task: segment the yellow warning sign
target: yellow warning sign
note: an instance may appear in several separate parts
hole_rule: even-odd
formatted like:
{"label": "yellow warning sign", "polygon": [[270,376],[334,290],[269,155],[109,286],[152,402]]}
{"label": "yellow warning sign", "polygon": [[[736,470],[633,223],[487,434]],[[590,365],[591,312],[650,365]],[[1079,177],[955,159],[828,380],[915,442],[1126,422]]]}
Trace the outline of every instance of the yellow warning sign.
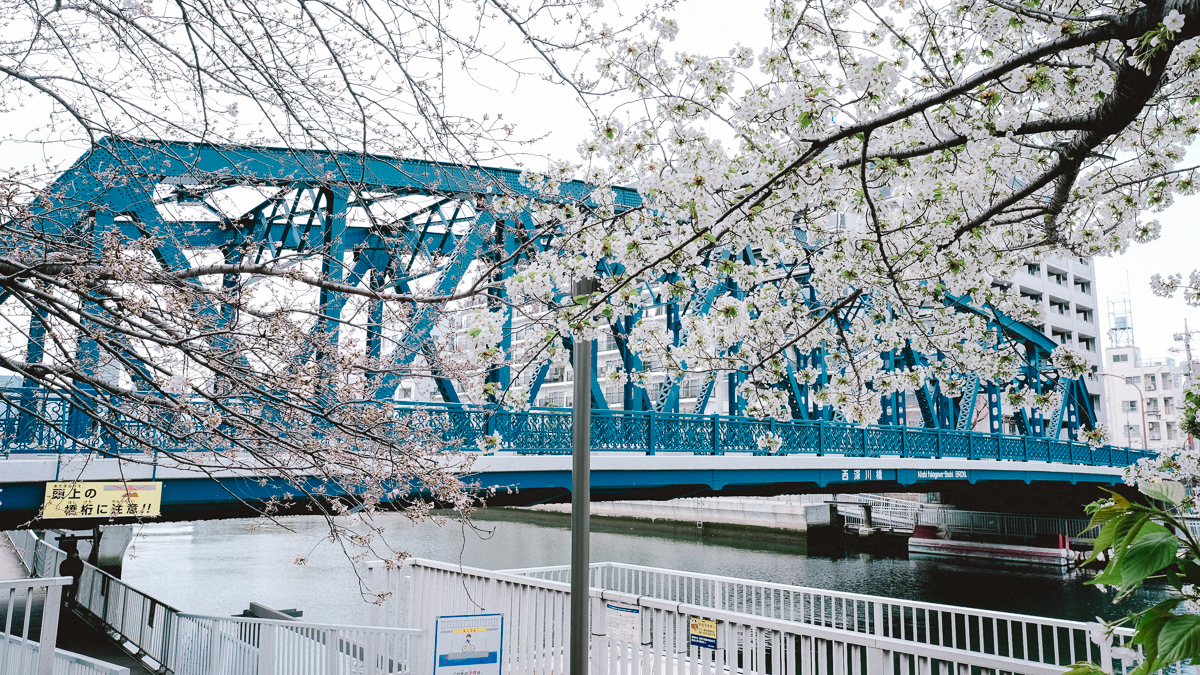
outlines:
{"label": "yellow warning sign", "polygon": [[717,649],[717,626],[716,621],[693,616],[689,617],[689,643],[690,645],[708,649]]}
{"label": "yellow warning sign", "polygon": [[162,488],[162,482],[54,482],[46,484],[43,518],[148,517],[160,515]]}

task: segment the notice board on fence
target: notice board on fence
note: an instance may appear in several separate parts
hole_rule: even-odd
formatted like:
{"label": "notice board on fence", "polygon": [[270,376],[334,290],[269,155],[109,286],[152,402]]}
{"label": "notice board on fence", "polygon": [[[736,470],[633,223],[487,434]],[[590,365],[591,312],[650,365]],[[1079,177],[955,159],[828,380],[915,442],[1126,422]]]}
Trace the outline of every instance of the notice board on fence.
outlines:
{"label": "notice board on fence", "polygon": [[503,628],[503,614],[498,614],[443,616],[436,618],[434,648],[435,659],[433,675],[501,675]]}
{"label": "notice board on fence", "polygon": [[162,482],[132,482],[52,482],[46,484],[43,511],[43,518],[69,518],[152,517],[161,515]]}
{"label": "notice board on fence", "polygon": [[717,649],[717,626],[716,621],[693,616],[690,616],[688,625],[689,631],[689,645],[706,649]]}

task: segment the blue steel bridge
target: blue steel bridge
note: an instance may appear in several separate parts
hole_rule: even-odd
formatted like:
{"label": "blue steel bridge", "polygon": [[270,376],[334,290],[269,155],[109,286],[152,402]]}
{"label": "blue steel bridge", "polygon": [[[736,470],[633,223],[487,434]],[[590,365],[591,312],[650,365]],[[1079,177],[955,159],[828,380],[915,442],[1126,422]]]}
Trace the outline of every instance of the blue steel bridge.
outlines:
{"label": "blue steel bridge", "polygon": [[[967,372],[961,393],[950,396],[932,379],[909,391],[882,395],[884,413],[876,425],[847,425],[831,407],[818,405],[813,396],[831,376],[823,350],[789,350],[784,390],[793,421],[764,421],[745,416],[745,402],[735,391],[747,374],[737,371],[706,379],[690,411],[681,410],[680,380],[669,377],[644,389],[627,384],[619,408],[609,405],[593,368],[591,381],[597,498],[667,498],[689,494],[779,494],[783,492],[912,489],[983,483],[1061,486],[1119,483],[1121,469],[1144,455],[1139,451],[1108,446],[1094,448],[1068,440],[1097,423],[1084,378],[1062,378],[1048,365],[1056,343],[1039,331],[965,297],[945,297],[946,305],[986,320],[1002,344],[1025,356],[1014,382],[989,382]],[[54,236],[115,230],[128,240],[154,236],[154,256],[166,270],[186,270],[195,251],[221,251],[229,264],[287,254],[322,256],[324,274],[341,283],[404,293],[417,287],[452,294],[476,260],[495,263],[505,279],[532,256],[554,246],[554,232],[536,224],[530,212],[498,215],[479,206],[500,193],[548,200],[520,183],[518,171],[316,151],[105,139],[61,175],[26,226]],[[19,387],[0,390],[0,515],[26,516],[39,505],[45,482],[62,478],[165,480],[164,512],[180,518],[203,517],[244,500],[268,499],[287,490],[271,480],[264,486],[240,476],[201,477],[170,460],[118,466],[125,436],[97,430],[91,406],[69,387],[49,388],[27,376]],[[436,370],[437,307],[415,307],[392,357],[401,367],[423,356],[434,368],[440,403],[398,401],[401,380],[391,373],[381,373],[376,397],[402,410],[434,415],[447,438],[469,449],[484,435],[498,432],[503,440],[499,453],[478,462],[480,488],[498,488],[494,503],[531,503],[563,499],[566,495],[569,412],[547,408],[521,412],[461,400],[454,377]],[[659,306],[678,344],[687,316],[706,313],[719,296],[744,292],[731,283],[696,291],[693,302],[677,302],[659,291],[679,279],[663,279],[645,285],[651,303],[635,314],[610,319],[621,368],[631,374],[646,367],[625,339],[644,311]],[[1062,405],[1053,410],[1003,409],[1000,395],[1009,386],[1062,393]],[[228,216],[213,205],[220,193],[248,184],[275,190],[244,213]],[[335,342],[345,298],[323,289],[316,328]],[[170,454],[190,451],[131,422],[108,418],[105,422]],[[926,365],[942,357],[907,348],[880,354],[889,370]],[[383,310],[380,300],[369,300],[368,355],[383,358]],[[79,473],[64,475],[65,460],[89,447],[74,440],[94,435],[104,449]],[[570,181],[556,198],[589,208],[590,185]],[[506,312],[502,350],[513,347],[513,311],[493,289],[491,311]],[[44,332],[30,324],[27,362],[44,358]],[[372,211],[388,200],[418,199],[400,218]],[[727,388],[728,414],[706,414],[718,386]],[[551,365],[535,363],[529,398],[535,401]],[[617,210],[639,207],[637,191],[616,189]],[[777,452],[763,452],[757,439],[772,432],[784,440]],[[509,367],[497,367],[488,377],[502,389],[512,383]],[[808,267],[772,271],[807,285]],[[751,264],[765,264],[754,250],[722,252]],[[793,375],[806,367],[821,373],[811,384]],[[851,305],[835,318],[847,322],[866,307]],[[986,412],[987,433],[973,430],[979,408]],[[98,345],[80,336],[76,349],[93,354]],[[906,418],[909,396],[915,397],[920,420]],[[147,374],[133,367],[126,373],[135,388]],[[816,309],[825,302],[813,289],[806,300]],[[1019,433],[1001,434],[1009,414]],[[620,273],[599,261],[596,275]],[[170,214],[188,206],[186,219]]]}

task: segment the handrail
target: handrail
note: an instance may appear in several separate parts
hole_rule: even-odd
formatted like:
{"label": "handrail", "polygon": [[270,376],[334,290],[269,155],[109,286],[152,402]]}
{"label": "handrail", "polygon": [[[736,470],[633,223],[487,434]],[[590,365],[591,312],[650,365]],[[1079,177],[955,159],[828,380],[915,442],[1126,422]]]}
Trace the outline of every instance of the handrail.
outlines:
{"label": "handrail", "polygon": [[[358,673],[365,675],[391,675],[412,674],[412,653],[419,653],[425,630],[408,628],[327,624],[242,617],[221,617],[185,613],[140,591],[86,562],[75,599],[79,606],[135,650],[139,658],[152,661],[160,670],[178,675],[211,675],[213,663],[227,664],[232,669],[219,671],[228,675],[289,675],[293,672]],[[34,574],[54,573],[67,554],[28,531],[13,531],[8,534]],[[80,675],[108,675],[99,671]]]}
{"label": "handrail", "polygon": [[[1042,461],[1069,464],[1122,467],[1157,453],[1113,446],[1092,447],[1085,443],[1045,438],[891,425],[861,425],[820,420],[781,421],[714,414],[665,413],[654,411],[594,410],[592,416],[592,444],[595,451],[610,452],[719,454],[734,453],[766,454],[757,441],[770,433],[780,438],[781,445],[773,454],[836,454],[851,457],[944,458],[983,460]],[[482,405],[429,405],[395,402],[394,409],[400,415],[425,415],[446,438],[469,450],[487,435],[500,434],[502,451],[524,454],[567,454],[570,450],[570,412],[549,410],[513,411]],[[29,452],[50,453],[73,452],[89,448],[63,433],[71,414],[69,403],[39,391],[11,388],[0,390],[0,399],[30,397],[26,405],[52,424],[30,418],[14,406],[0,403],[0,426],[24,430],[0,437],[0,451],[4,454]],[[131,420],[123,423],[118,415],[114,423],[165,448],[178,452],[188,451]],[[113,452],[125,451],[111,439]]]}
{"label": "handrail", "polygon": [[[1141,656],[1131,649],[1116,651],[1080,622],[817,589],[617,563],[591,564],[592,628],[592,673],[694,672],[698,661],[704,673],[715,662],[717,672],[765,672],[761,665],[775,653],[771,672],[786,674],[822,672],[832,675],[891,673],[896,662],[901,673],[929,673],[932,659],[948,665],[950,673],[978,669],[1015,673],[1054,675],[1080,659],[1108,665],[1110,672],[1127,672]],[[397,618],[416,626],[429,626],[437,613],[507,612],[516,618],[512,632],[516,641],[542,647],[516,656],[519,673],[546,663],[551,671],[561,660],[566,645],[552,629],[569,603],[568,566],[551,566],[495,572],[414,558],[403,565],[410,573],[393,576],[407,591],[409,612]],[[610,600],[642,609],[641,641],[622,643],[606,637],[604,606]],[[687,638],[689,616],[716,620],[716,650],[698,649]],[[1117,646],[1128,647],[1132,630],[1116,630]],[[814,658],[824,659],[832,651],[832,661],[814,669]],[[857,665],[864,658],[868,665],[865,671]]]}
{"label": "handrail", "polygon": [[[0,618],[0,673],[7,675],[52,675],[57,672],[75,675],[130,675],[127,669],[60,649],[56,647],[62,591],[75,582],[70,576],[47,577],[0,580],[0,598],[5,601],[6,607]],[[39,610],[34,603],[34,594],[39,591],[46,593],[40,607],[41,625],[39,640],[30,639],[33,614]],[[15,621],[19,610],[24,616]]]}

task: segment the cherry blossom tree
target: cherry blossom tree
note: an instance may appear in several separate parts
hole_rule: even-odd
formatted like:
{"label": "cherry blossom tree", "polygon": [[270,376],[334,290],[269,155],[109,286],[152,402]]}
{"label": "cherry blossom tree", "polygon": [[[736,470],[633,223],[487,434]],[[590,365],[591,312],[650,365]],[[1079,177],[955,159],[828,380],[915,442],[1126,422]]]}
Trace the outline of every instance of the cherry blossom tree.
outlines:
{"label": "cherry blossom tree", "polygon": [[[586,179],[600,185],[635,184],[645,201],[639,210],[555,216],[568,230],[561,247],[543,256],[510,284],[511,298],[547,298],[602,259],[610,271],[584,312],[574,312],[576,330],[604,330],[604,314],[629,314],[641,300],[636,284],[663,282],[680,302],[699,302],[714,287],[732,289],[690,318],[680,344],[660,326],[644,321],[631,338],[640,348],[661,354],[671,369],[744,372],[742,391],[754,415],[788,416],[778,386],[789,354],[824,347],[836,372],[817,402],[838,406],[851,421],[874,422],[880,416],[880,395],[937,378],[953,396],[972,371],[995,382],[1013,382],[1021,355],[996,346],[988,321],[955,311],[949,299],[958,297],[1034,324],[1042,320],[1008,283],[1020,266],[1052,256],[1104,256],[1158,236],[1159,224],[1146,216],[1195,191],[1195,167],[1180,164],[1196,132],[1198,22],[1187,3],[980,2],[772,2],[767,13],[772,42],[713,56],[669,51],[678,25],[665,17],[646,35],[606,38],[600,73],[629,96],[597,120],[594,137],[581,145]],[[932,366],[886,370],[880,354],[909,347],[943,358]],[[1054,409],[1055,396],[1025,388],[1008,392],[1013,404]],[[1077,353],[1064,346],[1055,353],[1060,372],[1075,377],[1087,367]]]}
{"label": "cherry blossom tree", "polygon": [[[1,282],[13,319],[2,367],[35,385],[98,403],[81,406],[90,428],[120,433],[113,416],[132,417],[157,433],[213,451],[195,466],[212,471],[253,456],[256,475],[326,476],[373,506],[419,479],[441,500],[462,507],[468,456],[445,454],[432,425],[401,420],[371,401],[384,374],[431,377],[400,357],[412,347],[390,333],[392,357],[371,360],[364,309],[376,298],[400,327],[418,310],[488,292],[493,299],[466,348],[446,364],[479,401],[527,405],[520,387],[501,390],[485,375],[495,367],[565,359],[562,337],[597,338],[619,317],[638,314],[646,284],[693,308],[678,336],[647,320],[634,325],[628,344],[676,378],[685,372],[739,373],[750,414],[781,419],[790,415],[779,384],[793,355],[823,348],[831,377],[816,397],[858,423],[878,420],[881,395],[936,379],[954,397],[974,372],[993,382],[1014,382],[1024,355],[1000,344],[987,317],[958,311],[960,301],[1037,324],[1039,316],[1008,283],[1020,266],[1052,256],[1104,256],[1158,235],[1151,213],[1196,190],[1194,168],[1181,163],[1197,128],[1200,20],[1193,2],[942,0],[770,2],[768,44],[723,46],[715,56],[671,51],[679,28],[669,6],[648,6],[619,22],[596,3],[281,2],[272,4],[178,0],[170,2],[1,3],[0,73],[5,111],[43,106],[48,121],[29,137],[44,141],[152,138],[417,157],[458,164],[533,162],[518,152],[531,138],[500,115],[464,113],[450,85],[488,68],[544,79],[595,120],[576,157],[553,157],[524,174],[521,188],[497,185],[468,208],[493,218],[527,213],[531,231],[511,277],[484,264],[453,292],[346,288],[328,272],[343,264],[318,248],[251,266],[196,255],[188,273],[157,260],[146,237],[63,238],[32,226],[54,198],[45,164],[11,169],[3,178]],[[501,313],[538,305],[554,309],[508,354],[494,347]],[[338,342],[319,329],[324,292],[348,298]],[[1057,392],[1011,387],[1012,404],[1049,410],[1059,404]],[[929,364],[886,369],[880,354],[907,349],[942,357]],[[1072,377],[1087,368],[1081,356],[1065,346],[1055,352],[1055,367]],[[48,336],[45,359],[28,358],[29,325]],[[601,290],[588,297],[571,297],[573,280],[599,275]],[[640,205],[617,204],[614,186],[635,186]],[[589,184],[586,196],[563,189],[571,178]]]}

